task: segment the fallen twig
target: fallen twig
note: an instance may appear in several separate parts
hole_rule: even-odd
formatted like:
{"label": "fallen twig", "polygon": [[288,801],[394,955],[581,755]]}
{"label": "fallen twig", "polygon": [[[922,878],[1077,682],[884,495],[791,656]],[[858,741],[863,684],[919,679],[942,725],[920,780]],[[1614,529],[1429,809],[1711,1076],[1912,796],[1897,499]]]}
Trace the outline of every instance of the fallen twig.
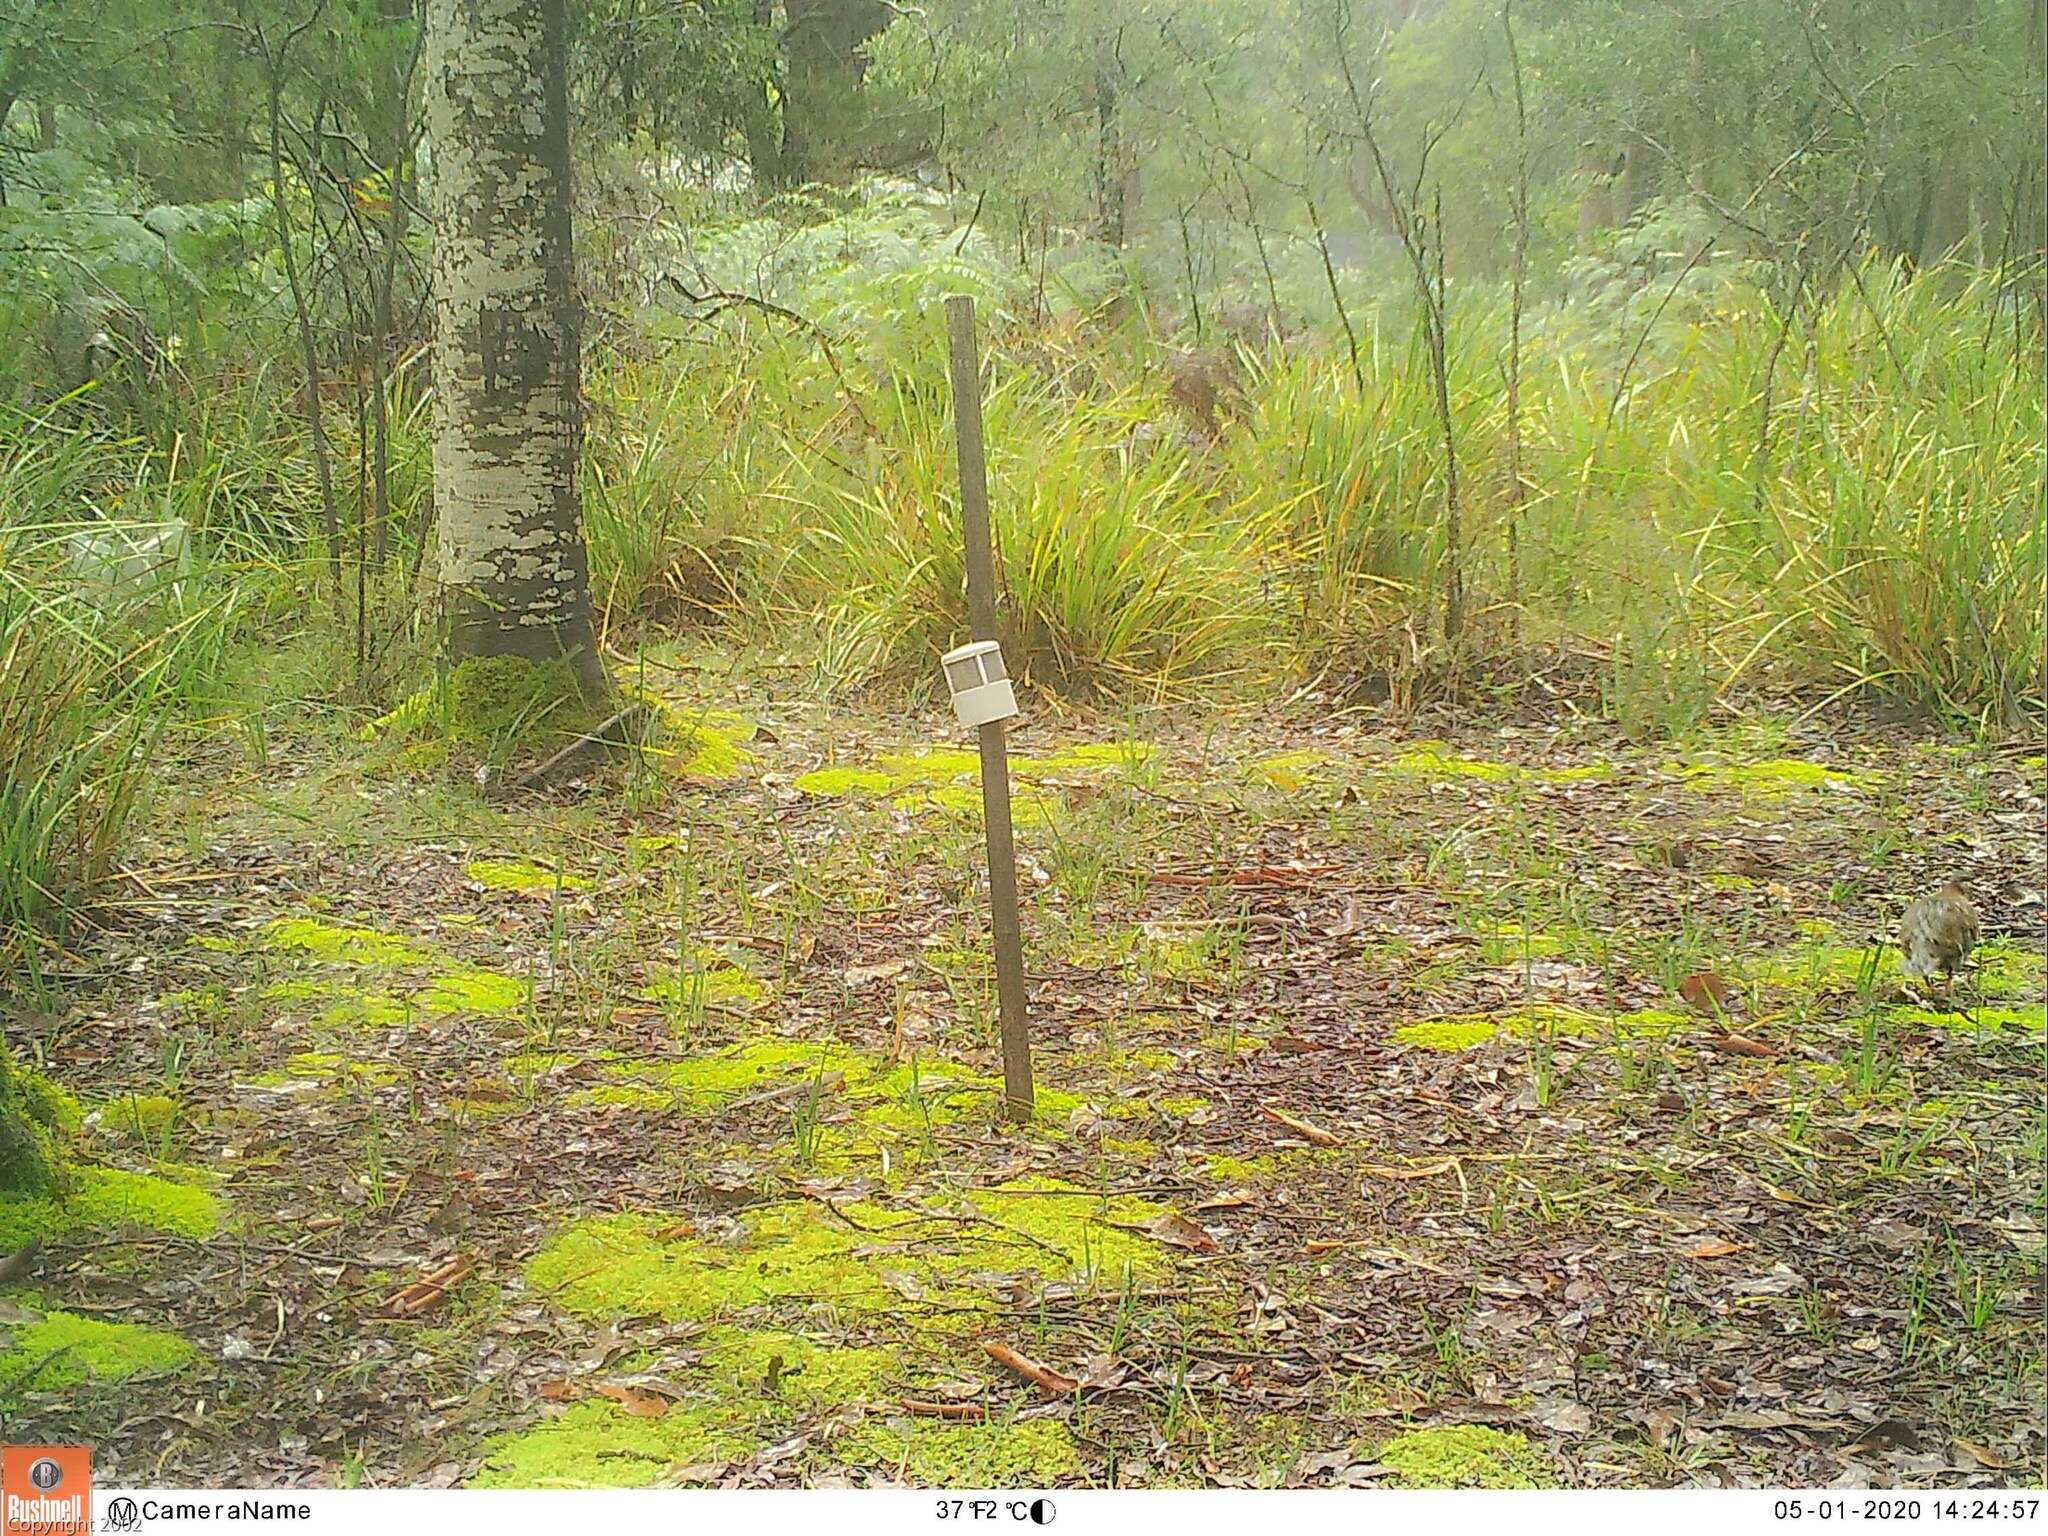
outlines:
{"label": "fallen twig", "polygon": [[1031,1360],[1007,1345],[995,1340],[984,1340],[982,1347],[989,1356],[1052,1395],[1065,1396],[1074,1392],[1080,1384],[1077,1380]]}
{"label": "fallen twig", "polygon": [[631,744],[629,732],[652,716],[652,709],[646,702],[636,700],[526,772],[515,784],[515,788],[523,791],[544,785],[566,769],[576,767],[608,750]]}
{"label": "fallen twig", "polygon": [[981,1420],[986,1418],[986,1409],[978,1403],[945,1403],[909,1398],[901,1398],[898,1405],[905,1411],[912,1414],[952,1420]]}
{"label": "fallen twig", "polygon": [[1342,1144],[1339,1136],[1321,1127],[1292,1115],[1270,1104],[1260,1104],[1261,1112],[1268,1118],[1314,1144],[1334,1147]]}
{"label": "fallen twig", "polygon": [[439,1303],[451,1289],[475,1269],[475,1260],[465,1255],[458,1256],[420,1280],[402,1288],[386,1301],[385,1310],[395,1316],[414,1316]]}

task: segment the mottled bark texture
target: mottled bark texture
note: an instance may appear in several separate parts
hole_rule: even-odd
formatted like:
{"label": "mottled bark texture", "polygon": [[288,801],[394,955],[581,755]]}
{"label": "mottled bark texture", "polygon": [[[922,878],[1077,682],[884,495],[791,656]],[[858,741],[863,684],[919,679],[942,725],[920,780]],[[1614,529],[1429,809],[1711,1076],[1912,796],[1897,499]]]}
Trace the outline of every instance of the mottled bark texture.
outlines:
{"label": "mottled bark texture", "polygon": [[781,100],[783,134],[777,173],[782,184],[840,183],[850,179],[858,155],[865,110],[859,93],[867,66],[863,46],[887,25],[893,13],[881,0],[785,0]]}
{"label": "mottled bark texture", "polygon": [[572,275],[566,52],[566,0],[427,0],[427,119],[432,151],[431,204],[436,224],[432,270],[436,389],[433,464],[441,582],[449,605],[451,650],[458,656],[571,657],[586,694],[603,692],[603,671],[594,645],[578,478],[581,437],[578,321]]}

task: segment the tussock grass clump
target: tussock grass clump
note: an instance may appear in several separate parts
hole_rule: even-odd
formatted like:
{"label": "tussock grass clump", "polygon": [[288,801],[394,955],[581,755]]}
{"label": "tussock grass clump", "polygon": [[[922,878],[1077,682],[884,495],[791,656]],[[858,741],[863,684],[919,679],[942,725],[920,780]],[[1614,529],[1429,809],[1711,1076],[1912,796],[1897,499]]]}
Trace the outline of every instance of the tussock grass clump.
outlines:
{"label": "tussock grass clump", "polygon": [[[1055,384],[1020,371],[999,377],[984,404],[1002,602],[1012,672],[1024,680],[1080,693],[1132,686],[1169,689],[1255,663],[1280,635],[1262,595],[1262,514],[1251,500],[1204,475],[1183,455],[1144,452],[1131,442],[1134,430],[1164,406],[1131,392],[1069,398]],[[858,676],[921,676],[965,631],[961,519],[950,405],[942,395],[899,383],[882,399],[875,432],[857,461],[820,453],[798,464],[786,506],[788,552],[774,580],[774,602],[788,613],[822,612],[845,672]]]}
{"label": "tussock grass clump", "polygon": [[[2042,691],[2044,552],[2041,512],[2043,405],[2039,346],[2001,322],[1990,274],[1911,276],[1874,264],[1820,308],[1803,355],[1779,358],[1771,446],[1749,461],[1727,450],[1712,464],[1694,463],[1681,480],[1683,494],[1755,589],[1755,643],[1822,668],[1821,679],[1848,688],[1867,686],[1952,716],[2013,718]],[[1715,413],[1709,431],[1728,442],[1760,439],[1771,346],[1785,318],[1766,308],[1745,312],[1706,342],[1698,388]]]}
{"label": "tussock grass clump", "polygon": [[242,604],[236,590],[205,584],[205,559],[181,548],[177,557],[136,555],[177,511],[157,497],[127,445],[43,422],[11,440],[0,435],[0,977],[35,988],[54,946],[85,909],[114,863],[168,720],[194,713],[220,663]]}

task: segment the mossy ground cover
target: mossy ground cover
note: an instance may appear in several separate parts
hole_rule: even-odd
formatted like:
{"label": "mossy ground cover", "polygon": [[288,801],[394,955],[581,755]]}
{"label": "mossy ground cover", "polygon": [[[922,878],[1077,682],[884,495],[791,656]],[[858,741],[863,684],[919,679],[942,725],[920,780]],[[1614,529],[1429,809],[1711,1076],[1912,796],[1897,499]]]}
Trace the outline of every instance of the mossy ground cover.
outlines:
{"label": "mossy ground cover", "polygon": [[[1039,1106],[1027,1124],[1005,1119],[992,968],[980,914],[979,784],[967,744],[775,699],[765,687],[742,697],[668,697],[671,762],[623,754],[574,796],[513,802],[449,789],[426,762],[333,763],[324,798],[200,770],[164,789],[167,834],[137,861],[193,900],[194,936],[117,967],[49,1050],[51,1072],[90,1100],[66,1202],[0,1201],[0,1239],[45,1244],[33,1310],[143,1332],[89,1335],[105,1370],[67,1389],[28,1388],[23,1426],[186,1481],[228,1481],[256,1446],[281,1477],[538,1486],[852,1483],[1495,1487],[1719,1481],[1999,1481],[1960,1441],[2028,1466],[2044,1346],[2037,1313],[2042,977],[2030,912],[2006,887],[2038,880],[2035,781],[2003,760],[1775,731],[1644,752],[1613,740],[1316,721],[1137,719],[1019,733],[1020,856]],[[1886,941],[1902,901],[1970,851],[1988,938],[1953,999],[1907,992]],[[206,1433],[132,1428],[102,1387],[150,1349],[129,1385],[207,1397]],[[393,1316],[385,1299],[460,1253],[476,1270],[419,1318]],[[1735,983],[1734,1016],[1711,1020],[1675,1000],[1679,979],[1709,968]],[[995,1361],[988,1340],[1083,1383],[1047,1396]],[[1926,1426],[1910,1455],[1852,1431],[1889,1420]]]}
{"label": "mossy ground cover", "polygon": [[338,1025],[390,1026],[438,1014],[512,1015],[523,1011],[531,996],[528,979],[455,959],[436,942],[368,927],[334,923],[320,916],[302,915],[272,920],[257,937],[255,947],[309,964],[314,974],[290,977],[270,984],[265,995],[285,1004],[303,1003],[317,1009],[323,1021]]}
{"label": "mossy ground cover", "polygon": [[1414,1430],[1393,1437],[1376,1448],[1374,1454],[1405,1486],[1432,1489],[1525,1489],[1557,1486],[1554,1472],[1524,1436],[1477,1424]]}
{"label": "mossy ground cover", "polygon": [[0,1403],[19,1402],[20,1393],[129,1382],[135,1378],[161,1376],[175,1371],[193,1358],[195,1347],[182,1336],[155,1329],[50,1310],[4,1329],[6,1343],[0,1347]]}
{"label": "mossy ground cover", "polygon": [[65,1186],[57,1196],[0,1194],[0,1245],[11,1252],[28,1244],[51,1242],[83,1233],[160,1232],[195,1238],[210,1237],[222,1226],[223,1204],[211,1191],[185,1179],[95,1165],[76,1165],[65,1168]]}

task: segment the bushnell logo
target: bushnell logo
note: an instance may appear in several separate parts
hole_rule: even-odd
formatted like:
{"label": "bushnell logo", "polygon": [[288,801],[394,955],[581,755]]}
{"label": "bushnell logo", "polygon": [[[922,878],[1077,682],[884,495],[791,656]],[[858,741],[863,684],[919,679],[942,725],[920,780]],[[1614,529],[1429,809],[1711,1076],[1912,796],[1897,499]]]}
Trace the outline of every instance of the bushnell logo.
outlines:
{"label": "bushnell logo", "polygon": [[6,1446],[0,1453],[0,1536],[86,1536],[90,1531],[90,1446]]}

